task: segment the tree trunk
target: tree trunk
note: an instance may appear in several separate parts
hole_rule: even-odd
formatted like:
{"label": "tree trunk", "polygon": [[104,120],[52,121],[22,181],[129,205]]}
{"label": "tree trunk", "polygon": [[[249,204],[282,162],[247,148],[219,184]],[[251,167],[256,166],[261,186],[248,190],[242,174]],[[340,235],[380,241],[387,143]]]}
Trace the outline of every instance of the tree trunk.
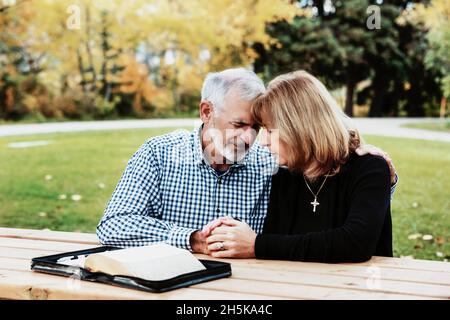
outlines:
{"label": "tree trunk", "polygon": [[390,97],[389,102],[392,108],[392,116],[397,117],[399,116],[401,95],[402,95],[403,90],[403,85],[404,87],[403,81],[399,80],[395,80],[393,87],[393,88],[390,93]]}
{"label": "tree trunk", "polygon": [[314,1],[316,2],[316,6],[318,11],[318,15],[319,17],[323,17],[324,15],[324,0],[316,0],[318,1]]}
{"label": "tree trunk", "polygon": [[369,117],[381,117],[383,114],[383,103],[385,103],[385,98],[387,89],[387,85],[386,80],[384,76],[379,74],[384,74],[384,72],[379,71],[375,76],[372,81],[373,81],[372,85],[373,89],[373,96],[369,112]]}
{"label": "tree trunk", "polygon": [[89,66],[89,69],[92,74],[93,78],[92,80],[91,91],[95,92],[96,90],[97,75],[96,73],[95,66],[93,60],[93,56],[90,45],[91,39],[91,24],[90,11],[88,6],[86,6],[86,39],[85,46],[87,54]]}
{"label": "tree trunk", "polygon": [[111,90],[110,85],[107,78],[107,73],[108,59],[107,52],[109,48],[108,37],[108,33],[107,24],[105,16],[103,16],[102,19],[101,45],[102,49],[102,54],[101,77],[101,88],[100,92],[103,96],[104,100],[110,102],[111,100]]}
{"label": "tree trunk", "polygon": [[415,81],[411,81],[411,85],[410,89],[409,89],[406,94],[407,94],[406,100],[407,98],[407,103],[406,108],[408,113],[408,117],[424,117],[425,115],[424,104],[424,99],[422,95],[421,96],[421,91],[422,89],[421,84]]}
{"label": "tree trunk", "polygon": [[352,79],[350,75],[349,75],[347,80],[346,89],[346,90],[345,113],[352,118],[353,114],[354,94],[354,90],[356,86],[356,82]]}
{"label": "tree trunk", "polygon": [[440,118],[445,118],[446,114],[446,97],[444,96],[443,95],[441,99],[440,110]]}
{"label": "tree trunk", "polygon": [[86,96],[87,91],[87,85],[84,70],[83,62],[81,53],[79,48],[78,47],[77,52],[78,66],[81,78],[82,88],[84,96]]}

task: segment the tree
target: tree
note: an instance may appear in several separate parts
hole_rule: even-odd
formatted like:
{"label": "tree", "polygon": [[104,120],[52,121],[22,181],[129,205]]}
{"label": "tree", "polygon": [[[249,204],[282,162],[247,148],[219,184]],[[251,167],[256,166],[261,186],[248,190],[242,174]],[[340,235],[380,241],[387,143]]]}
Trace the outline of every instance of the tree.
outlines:
{"label": "tree", "polygon": [[[73,103],[68,103],[71,115],[79,117],[84,113],[97,114],[98,108],[109,109],[111,104],[121,107],[116,112],[122,114],[133,114],[133,108],[139,114],[148,109],[161,108],[182,111],[182,104],[191,101],[193,96],[198,97],[201,81],[207,72],[237,65],[250,66],[255,56],[252,45],[255,41],[266,45],[271,39],[265,32],[265,23],[282,18],[290,19],[296,12],[296,7],[288,1],[259,0],[255,1],[242,0],[226,1],[193,0],[177,1],[155,0],[138,0],[130,2],[118,0],[103,1],[73,0],[41,0],[37,1],[25,1],[18,9],[23,14],[27,9],[31,14],[20,22],[22,30],[11,33],[21,47],[26,47],[28,55],[33,57],[33,69],[52,94],[73,100],[79,112],[73,112]],[[139,78],[140,85],[128,85],[119,81],[128,81],[129,75],[142,69],[141,63],[147,65],[146,79]],[[142,89],[153,87],[158,94],[143,94]],[[171,101],[167,100],[168,95],[172,97]]]}
{"label": "tree", "polygon": [[[339,1],[325,11],[324,1],[299,2],[304,8],[303,14],[295,17],[291,24],[286,21],[273,23],[267,27],[267,32],[278,41],[270,47],[270,51],[265,52],[259,45],[259,52],[269,66],[266,70],[266,77],[272,77],[280,73],[297,69],[304,69],[316,75],[323,80],[329,87],[333,88],[345,84],[347,94],[345,105],[346,114],[353,115],[354,91],[358,82],[364,80],[369,74],[369,67],[364,58],[364,49],[370,42],[370,35],[367,31],[364,18],[368,2],[359,0]],[[256,63],[259,71],[263,62],[258,59]]]}
{"label": "tree", "polygon": [[366,20],[361,18],[366,16],[366,9],[368,6],[368,1],[354,0],[342,2],[337,1],[335,4],[335,13],[328,22],[329,27],[333,32],[336,39],[343,52],[342,60],[345,76],[346,97],[344,110],[347,115],[353,116],[353,109],[356,85],[361,81],[365,79],[369,76],[370,68],[368,62],[365,58],[365,51],[368,46],[373,46],[372,33],[367,30],[366,25]]}
{"label": "tree", "polygon": [[405,65],[405,61],[407,54],[401,50],[400,45],[401,39],[396,20],[402,10],[398,6],[386,3],[380,9],[380,14],[382,18],[380,28],[368,31],[370,38],[364,49],[364,58],[371,70],[370,75],[370,84],[366,89],[370,94],[368,98],[370,104],[369,113],[369,117],[379,117],[385,115],[393,115],[397,112],[393,111],[398,101],[393,101],[393,98],[398,96],[390,96],[392,90],[399,89],[394,84],[395,81],[403,81],[403,77],[399,76],[404,72]]}
{"label": "tree", "polygon": [[358,84],[365,83],[365,87],[357,93],[358,104],[369,104],[369,116],[397,115],[404,111],[412,116],[425,115],[433,104],[438,91],[436,85],[436,71],[425,68],[425,55],[429,46],[426,37],[426,30],[419,26],[408,23],[401,23],[403,15],[410,10],[413,1],[388,0],[377,6],[380,10],[380,28],[368,28],[366,11],[369,5],[375,5],[376,1],[358,0],[344,1],[298,1],[299,5],[303,7],[303,14],[294,18],[291,22],[275,22],[267,26],[267,33],[276,39],[268,49],[258,43],[255,47],[260,55],[255,64],[255,69],[264,73],[265,78],[271,78],[281,73],[303,68],[317,76],[331,89],[344,86],[346,89],[345,112],[352,116],[355,93]]}
{"label": "tree", "polygon": [[417,24],[424,24],[428,29],[427,38],[429,45],[425,58],[425,64],[428,70],[437,70],[441,75],[439,82],[443,94],[441,101],[441,117],[445,117],[445,113],[446,100],[450,98],[450,58],[449,54],[450,50],[450,1],[446,0],[433,0],[429,6],[422,4],[416,6],[415,11],[411,14],[413,21]]}
{"label": "tree", "polygon": [[304,69],[316,75],[330,87],[334,88],[340,85],[344,76],[343,70],[342,59],[343,53],[332,32],[328,27],[321,25],[320,19],[303,16],[296,16],[291,22],[285,21],[276,22],[267,26],[267,33],[276,40],[267,50],[262,44],[256,43],[254,46],[259,55],[255,62],[255,71],[262,74],[267,81],[277,75],[299,69]]}
{"label": "tree", "polygon": [[17,119],[29,112],[33,112],[45,101],[44,97],[48,97],[48,92],[43,88],[39,82],[38,75],[42,71],[40,64],[45,56],[40,53],[34,53],[30,48],[29,42],[23,42],[17,35],[23,33],[26,29],[25,25],[32,15],[25,1],[17,1],[14,3],[6,4],[0,8],[0,113],[0,117],[7,119]]}

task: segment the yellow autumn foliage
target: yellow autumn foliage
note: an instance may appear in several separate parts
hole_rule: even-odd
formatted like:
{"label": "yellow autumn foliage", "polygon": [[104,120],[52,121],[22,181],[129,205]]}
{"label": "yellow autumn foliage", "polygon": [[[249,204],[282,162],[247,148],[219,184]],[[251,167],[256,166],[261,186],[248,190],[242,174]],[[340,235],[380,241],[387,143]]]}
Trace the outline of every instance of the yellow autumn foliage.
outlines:
{"label": "yellow autumn foliage", "polygon": [[[83,83],[94,83],[81,91],[96,90],[99,96],[106,82],[114,81],[120,84],[113,94],[134,94],[133,107],[137,113],[142,112],[144,100],[158,109],[176,107],[182,95],[194,95],[200,91],[203,79],[207,72],[234,66],[250,66],[256,56],[251,44],[258,42],[267,45],[273,41],[265,32],[265,23],[281,19],[291,19],[299,10],[292,1],[254,0],[140,0],[129,1],[114,0],[30,0],[21,2],[10,10],[11,15],[0,15],[0,25],[8,25],[8,30],[15,36],[8,39],[1,33],[0,41],[10,44],[14,41],[25,48],[29,54],[40,58],[40,66],[43,70],[40,79],[56,97],[68,88],[81,87]],[[105,72],[105,68],[113,68],[113,64],[125,68],[119,73]],[[158,58],[156,67],[147,59],[149,54]],[[171,61],[164,58],[171,53],[174,57]],[[34,106],[30,98],[26,105]],[[105,45],[105,33],[107,33],[107,49]],[[11,19],[12,13],[17,18]]]}

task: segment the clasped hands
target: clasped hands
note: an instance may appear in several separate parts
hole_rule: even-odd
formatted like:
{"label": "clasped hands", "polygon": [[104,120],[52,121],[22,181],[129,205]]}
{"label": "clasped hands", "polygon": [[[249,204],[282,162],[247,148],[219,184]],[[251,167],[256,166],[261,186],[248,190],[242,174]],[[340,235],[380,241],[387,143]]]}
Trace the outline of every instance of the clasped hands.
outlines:
{"label": "clasped hands", "polygon": [[222,258],[254,258],[255,254],[254,249],[256,234],[247,223],[234,219],[231,217],[221,217],[209,223],[200,231],[194,232],[191,236],[191,245],[193,252],[202,253],[210,255],[213,257]]}

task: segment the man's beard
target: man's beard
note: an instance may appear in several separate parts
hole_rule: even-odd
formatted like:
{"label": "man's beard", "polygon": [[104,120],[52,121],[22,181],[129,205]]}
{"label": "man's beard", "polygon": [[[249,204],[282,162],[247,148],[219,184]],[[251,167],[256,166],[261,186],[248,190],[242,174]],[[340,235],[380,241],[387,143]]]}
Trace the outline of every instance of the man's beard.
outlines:
{"label": "man's beard", "polygon": [[[249,149],[249,145],[243,142],[236,143],[235,141],[224,143],[222,137],[212,137],[213,144],[215,149],[224,159],[224,163],[228,164],[241,162],[245,157]],[[238,139],[234,138],[230,140]]]}
{"label": "man's beard", "polygon": [[242,143],[237,145],[232,143],[228,144],[224,145],[226,146],[219,146],[215,145],[215,146],[220,154],[224,157],[227,163],[238,163],[242,161],[245,157],[248,151],[248,146]]}

